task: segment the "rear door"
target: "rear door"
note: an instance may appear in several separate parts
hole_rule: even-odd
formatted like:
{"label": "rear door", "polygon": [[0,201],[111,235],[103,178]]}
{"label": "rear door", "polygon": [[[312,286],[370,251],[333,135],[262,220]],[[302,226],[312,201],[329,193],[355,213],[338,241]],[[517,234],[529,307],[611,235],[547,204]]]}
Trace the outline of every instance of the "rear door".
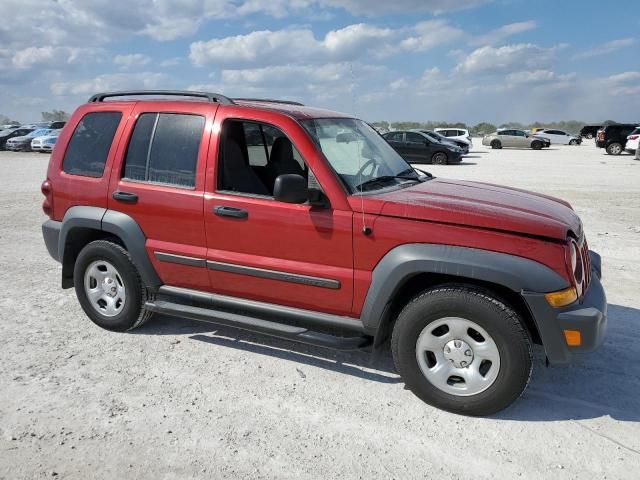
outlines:
{"label": "rear door", "polygon": [[405,146],[406,154],[405,159],[411,163],[425,163],[430,156],[430,154],[432,147],[432,143],[423,136],[415,132],[405,132]]}
{"label": "rear door", "polygon": [[208,274],[205,267],[206,243],[203,214],[205,169],[211,128],[217,105],[205,103],[187,102],[139,102],[134,109],[124,137],[120,143],[116,157],[117,167],[112,174],[109,192],[109,208],[130,215],[141,228],[146,238],[146,251],[161,280],[169,285],[202,290],[209,290]]}

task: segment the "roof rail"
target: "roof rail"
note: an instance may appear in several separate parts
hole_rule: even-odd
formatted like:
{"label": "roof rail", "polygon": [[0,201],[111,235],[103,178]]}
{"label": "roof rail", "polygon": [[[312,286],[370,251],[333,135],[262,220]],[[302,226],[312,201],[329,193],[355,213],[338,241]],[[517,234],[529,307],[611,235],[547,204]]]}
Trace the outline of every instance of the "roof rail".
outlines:
{"label": "roof rail", "polygon": [[103,102],[106,98],[128,96],[178,96],[204,98],[211,102],[229,105],[235,103],[231,99],[222,95],[215,93],[192,91],[166,90],[132,90],[130,91],[120,91],[99,93],[92,96],[88,101],[90,103]]}
{"label": "roof rail", "polygon": [[271,99],[251,98],[235,98],[232,100],[239,101],[254,102],[275,103],[291,105],[300,106],[304,106],[302,103],[294,101],[284,100]]}

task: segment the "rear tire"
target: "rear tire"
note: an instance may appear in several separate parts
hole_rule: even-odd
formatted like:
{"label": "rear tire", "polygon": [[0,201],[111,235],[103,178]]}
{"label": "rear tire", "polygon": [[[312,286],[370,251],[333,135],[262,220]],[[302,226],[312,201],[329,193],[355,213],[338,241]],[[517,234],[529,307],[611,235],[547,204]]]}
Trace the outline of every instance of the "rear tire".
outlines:
{"label": "rear tire", "polygon": [[502,149],[502,145],[500,141],[498,140],[493,140],[490,145],[492,149]]}
{"label": "rear tire", "polygon": [[397,320],[392,333],[391,348],[396,367],[409,389],[422,400],[435,407],[455,413],[476,416],[490,415],[505,408],[519,398],[528,384],[532,369],[532,357],[531,342],[520,317],[515,311],[489,292],[473,286],[461,285],[449,285],[433,288],[420,294],[404,307]]}
{"label": "rear tire", "polygon": [[578,141],[576,140],[570,140],[569,145],[576,146],[574,145],[578,145]]}
{"label": "rear tire", "polygon": [[618,155],[622,153],[623,149],[622,145],[619,143],[612,143],[606,147],[606,150],[609,155]]}
{"label": "rear tire", "polygon": [[542,142],[537,141],[533,141],[531,145],[531,148],[535,150],[540,150],[544,147],[543,146]]}
{"label": "rear tire", "polygon": [[432,155],[431,161],[433,165],[446,165],[448,162],[448,157],[446,153],[442,152],[437,152]]}
{"label": "rear tire", "polygon": [[85,313],[97,325],[108,330],[121,332],[133,329],[141,325],[151,317],[152,313],[143,308],[148,296],[147,291],[129,254],[121,245],[105,240],[99,240],[90,243],[83,248],[77,257],[74,268],[74,284],[77,297]]}

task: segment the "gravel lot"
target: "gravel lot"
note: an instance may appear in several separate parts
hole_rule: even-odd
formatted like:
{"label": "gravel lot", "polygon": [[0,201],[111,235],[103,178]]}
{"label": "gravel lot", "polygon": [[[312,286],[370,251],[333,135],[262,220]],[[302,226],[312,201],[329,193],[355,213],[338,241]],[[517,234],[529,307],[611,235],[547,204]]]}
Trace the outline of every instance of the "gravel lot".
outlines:
{"label": "gravel lot", "polygon": [[640,163],[628,155],[609,157],[588,141],[580,147],[554,146],[547,150],[486,150],[476,138],[474,150],[461,165],[424,167],[436,175],[507,184],[555,195],[569,200],[582,217],[591,247],[602,254],[604,281],[609,301],[610,326],[605,346],[575,366],[546,368],[539,352],[531,385],[519,403],[492,418],[472,419],[443,412],[423,404],[400,384],[387,351],[375,360],[364,353],[335,353],[205,324],[159,317],[131,335],[106,332],[93,325],[83,314],[72,290],[60,290],[60,267],[46,253],[39,228],[43,219],[39,186],[46,173],[47,155],[0,152],[0,415],[0,479],[61,478],[475,478],[638,478],[640,470],[640,295]]}

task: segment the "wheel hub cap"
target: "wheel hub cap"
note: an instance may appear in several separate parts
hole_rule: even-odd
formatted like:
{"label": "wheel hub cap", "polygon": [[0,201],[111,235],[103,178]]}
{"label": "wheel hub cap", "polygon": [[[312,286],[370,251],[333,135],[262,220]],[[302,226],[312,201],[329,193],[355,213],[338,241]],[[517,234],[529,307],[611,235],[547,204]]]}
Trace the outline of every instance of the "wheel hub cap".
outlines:
{"label": "wheel hub cap", "polygon": [[121,276],[117,269],[109,262],[105,260],[98,260],[93,262],[87,267],[84,277],[84,286],[86,295],[92,307],[101,314],[107,317],[111,317],[120,313],[124,307],[126,300],[126,290]]}
{"label": "wheel hub cap", "polygon": [[463,368],[469,366],[473,361],[474,357],[472,347],[464,341],[459,339],[455,339],[446,343],[444,347],[444,357],[453,364],[454,367],[459,368]]}

